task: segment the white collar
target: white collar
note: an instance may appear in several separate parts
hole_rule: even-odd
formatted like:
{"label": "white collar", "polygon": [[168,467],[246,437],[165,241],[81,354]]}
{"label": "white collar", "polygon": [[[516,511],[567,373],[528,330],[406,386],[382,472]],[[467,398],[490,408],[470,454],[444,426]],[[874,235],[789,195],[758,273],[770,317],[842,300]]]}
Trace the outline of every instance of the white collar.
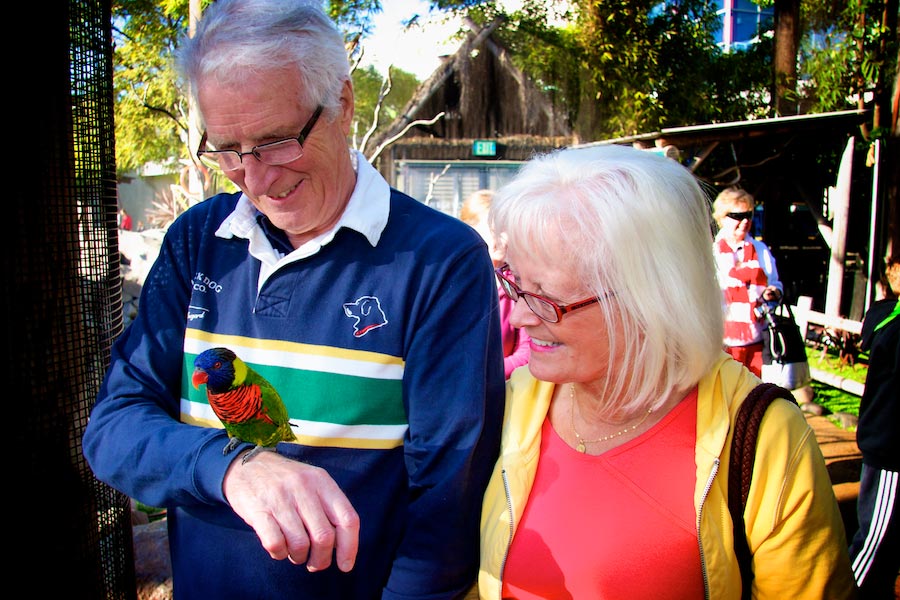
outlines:
{"label": "white collar", "polygon": [[[363,234],[372,246],[376,246],[387,223],[390,206],[390,188],[386,181],[365,158],[361,153],[355,150],[350,150],[352,163],[357,173],[356,184],[346,207],[337,223],[329,230],[312,239],[286,256],[296,258],[312,255],[333,239],[337,231],[344,226]],[[216,237],[227,238],[238,237],[250,240],[250,253],[264,262],[275,263],[286,257],[272,248],[257,220],[259,212],[246,195],[242,193],[232,213],[227,216],[215,233]]]}

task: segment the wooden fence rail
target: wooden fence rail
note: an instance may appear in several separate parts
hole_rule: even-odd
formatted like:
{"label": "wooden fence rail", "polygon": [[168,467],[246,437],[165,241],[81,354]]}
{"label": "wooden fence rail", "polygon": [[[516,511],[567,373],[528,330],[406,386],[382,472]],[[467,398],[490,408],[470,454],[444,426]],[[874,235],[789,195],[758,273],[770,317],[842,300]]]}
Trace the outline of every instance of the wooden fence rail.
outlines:
{"label": "wooden fence rail", "polygon": [[[811,310],[811,297],[801,296],[798,300],[797,305],[792,305],[791,309],[802,336],[807,339],[809,324],[848,332],[857,335],[861,333],[862,322],[834,316]],[[860,396],[863,394],[864,384],[817,369],[810,368],[811,376],[815,380],[840,390]]]}

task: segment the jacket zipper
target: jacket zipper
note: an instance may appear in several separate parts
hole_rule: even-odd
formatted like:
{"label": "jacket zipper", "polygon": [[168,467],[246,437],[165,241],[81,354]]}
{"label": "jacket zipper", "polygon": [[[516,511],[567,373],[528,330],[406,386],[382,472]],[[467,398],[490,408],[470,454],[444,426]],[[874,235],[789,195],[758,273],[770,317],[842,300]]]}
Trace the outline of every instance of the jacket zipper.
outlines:
{"label": "jacket zipper", "polygon": [[502,583],[504,575],[505,567],[513,536],[513,517],[511,495],[508,482],[506,469],[502,469],[502,478],[506,499],[509,518],[509,534],[508,539],[501,563],[499,574],[499,582],[500,588],[498,591],[498,597],[502,597]]}
{"label": "jacket zipper", "polygon": [[701,530],[700,526],[702,518],[702,514],[709,491],[717,473],[720,463],[718,456],[714,461],[713,468],[704,488],[700,503],[700,507],[698,511],[697,526],[698,543],[701,562],[701,567],[704,586],[704,596],[705,600],[710,600],[710,593],[709,578],[701,534]]}

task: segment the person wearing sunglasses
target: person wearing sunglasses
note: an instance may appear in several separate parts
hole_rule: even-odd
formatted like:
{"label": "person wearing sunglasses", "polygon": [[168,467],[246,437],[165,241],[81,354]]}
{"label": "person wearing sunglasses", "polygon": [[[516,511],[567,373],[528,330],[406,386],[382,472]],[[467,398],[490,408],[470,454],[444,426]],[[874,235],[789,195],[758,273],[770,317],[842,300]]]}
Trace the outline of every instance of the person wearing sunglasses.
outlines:
{"label": "person wearing sunglasses", "polygon": [[[531,335],[529,367],[515,370],[508,383],[501,449],[483,504],[479,596],[487,600],[553,598],[740,598],[742,587],[727,499],[730,434],[740,404],[760,381],[723,351],[720,299],[713,256],[707,199],[691,172],[673,159],[625,146],[607,145],[562,150],[532,158],[512,181],[498,190],[489,214],[491,228],[507,237],[507,263],[496,270],[505,292],[516,301],[510,321]],[[756,598],[851,598],[853,584],[843,524],[824,461],[813,432],[796,404],[779,399],[769,406],[759,431],[756,464],[744,519],[753,565],[752,595]]]}
{"label": "person wearing sunglasses", "polygon": [[783,294],[783,285],[779,278],[775,260],[768,246],[751,235],[755,202],[753,196],[745,190],[735,187],[729,187],[718,194],[713,204],[713,217],[720,228],[712,246],[716,260],[719,284],[723,294],[724,326],[723,344],[733,358],[746,366],[758,377],[762,377],[763,355],[763,334],[766,324],[764,315],[758,310],[762,304],[780,300]]}
{"label": "person wearing sunglasses", "polygon": [[[97,478],[145,504],[166,507],[175,597],[184,600],[271,598],[338,599],[451,599],[469,590],[477,574],[480,503],[499,445],[504,382],[496,284],[485,243],[470,227],[394,189],[348,142],[354,110],[354,94],[344,37],[318,3],[293,0],[220,0],[208,4],[194,34],[180,42],[179,66],[197,101],[204,133],[195,155],[230,179],[241,191],[216,195],[190,208],[172,224],[145,284],[137,318],[114,344],[110,367],[84,435],[84,453]],[[195,358],[214,346],[227,348],[274,386],[284,402],[295,439],[243,460],[254,444],[244,442],[232,449],[202,386],[191,386]],[[235,422],[261,428],[271,419],[258,385],[225,390]],[[239,366],[231,380],[243,378]]]}

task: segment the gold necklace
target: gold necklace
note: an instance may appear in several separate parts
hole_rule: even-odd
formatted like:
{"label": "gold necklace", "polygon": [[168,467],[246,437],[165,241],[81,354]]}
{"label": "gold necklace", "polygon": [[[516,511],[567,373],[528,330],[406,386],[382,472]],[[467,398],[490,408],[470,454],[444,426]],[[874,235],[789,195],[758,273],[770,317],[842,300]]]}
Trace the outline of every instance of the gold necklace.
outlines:
{"label": "gold necklace", "polygon": [[571,412],[571,427],[578,442],[576,450],[581,453],[586,453],[586,444],[592,444],[607,441],[633,431],[643,424],[653,411],[653,408],[649,409],[643,417],[636,423],[632,426],[612,434],[607,435],[593,440],[584,440],[575,427],[575,406],[576,404],[574,384],[570,384]]}

